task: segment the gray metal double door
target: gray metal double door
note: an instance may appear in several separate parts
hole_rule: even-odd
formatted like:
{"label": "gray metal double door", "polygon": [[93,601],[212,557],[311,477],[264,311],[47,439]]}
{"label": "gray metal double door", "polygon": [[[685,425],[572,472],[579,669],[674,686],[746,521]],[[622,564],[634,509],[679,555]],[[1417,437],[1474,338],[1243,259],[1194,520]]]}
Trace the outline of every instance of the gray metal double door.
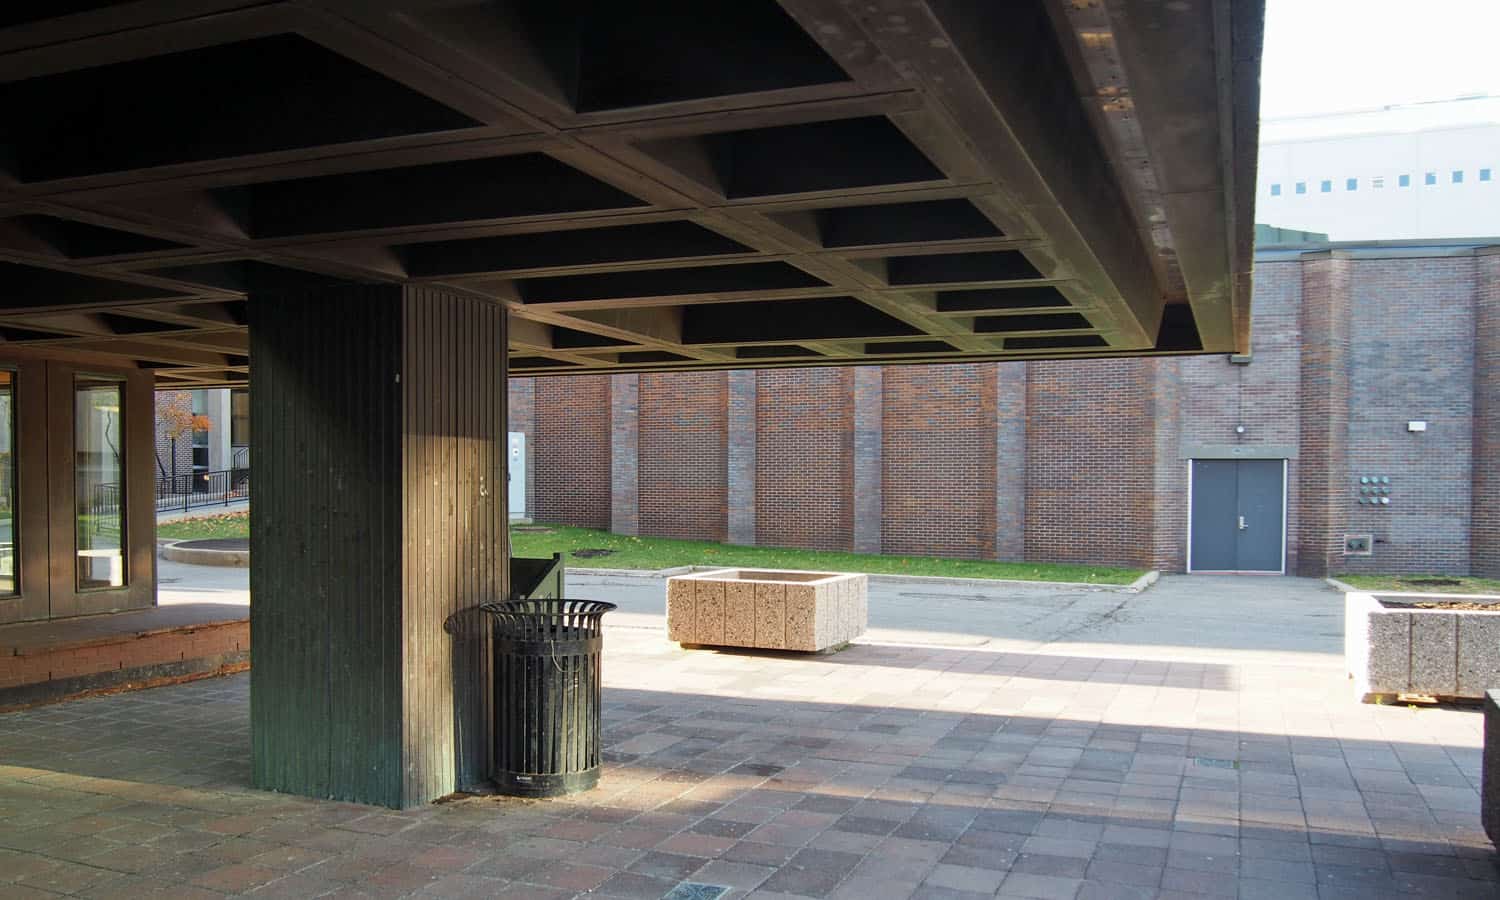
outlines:
{"label": "gray metal double door", "polygon": [[1282,572],[1284,559],[1284,459],[1210,460],[1192,460],[1189,565],[1190,571]]}

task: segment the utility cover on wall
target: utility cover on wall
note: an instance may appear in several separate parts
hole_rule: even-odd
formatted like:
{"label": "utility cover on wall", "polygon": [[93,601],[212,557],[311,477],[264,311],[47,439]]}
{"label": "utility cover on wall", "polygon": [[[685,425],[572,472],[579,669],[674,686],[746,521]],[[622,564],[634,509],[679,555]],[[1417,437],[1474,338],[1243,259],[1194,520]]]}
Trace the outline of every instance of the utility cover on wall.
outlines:
{"label": "utility cover on wall", "polygon": [[1344,546],[1343,555],[1349,556],[1356,555],[1368,556],[1372,555],[1373,535],[1367,534],[1350,534],[1344,536]]}

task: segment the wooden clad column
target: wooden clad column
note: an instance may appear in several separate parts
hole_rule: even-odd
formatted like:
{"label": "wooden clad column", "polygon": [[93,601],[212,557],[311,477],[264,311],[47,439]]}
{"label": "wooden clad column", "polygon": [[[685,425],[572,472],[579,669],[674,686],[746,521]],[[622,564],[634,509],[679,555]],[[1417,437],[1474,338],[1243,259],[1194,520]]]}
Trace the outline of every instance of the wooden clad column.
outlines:
{"label": "wooden clad column", "polygon": [[488,648],[471,618],[454,614],[507,594],[505,321],[503,309],[483,301],[418,286],[350,285],[294,295],[256,295],[250,304],[253,371],[252,428],[256,430],[257,499],[252,508],[251,628],[255,647],[251,697],[254,782],[260,788],[397,807],[420,804],[486,778],[490,728]]}

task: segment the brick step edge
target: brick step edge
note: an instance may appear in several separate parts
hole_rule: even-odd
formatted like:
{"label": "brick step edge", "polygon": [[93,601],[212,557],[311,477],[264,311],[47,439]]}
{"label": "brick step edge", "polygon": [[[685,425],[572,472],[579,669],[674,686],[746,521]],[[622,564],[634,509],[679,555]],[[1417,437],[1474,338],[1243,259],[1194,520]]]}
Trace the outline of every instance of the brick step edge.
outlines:
{"label": "brick step edge", "polygon": [[95,694],[129,691],[158,687],[246,671],[250,665],[250,651],[246,649],[216,655],[158,663],[123,669],[116,669],[59,679],[0,688],[0,714]]}

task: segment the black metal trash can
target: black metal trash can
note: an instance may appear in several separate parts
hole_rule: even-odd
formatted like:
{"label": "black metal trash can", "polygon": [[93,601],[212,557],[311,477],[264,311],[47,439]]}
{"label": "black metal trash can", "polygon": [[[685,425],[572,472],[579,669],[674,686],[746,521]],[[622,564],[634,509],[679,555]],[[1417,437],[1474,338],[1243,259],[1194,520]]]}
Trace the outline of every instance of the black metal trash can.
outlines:
{"label": "black metal trash can", "polygon": [[602,616],[617,607],[607,602],[567,599],[529,599],[481,605],[493,621],[495,781],[502,794],[530,797],[550,797],[587,790],[597,785],[601,760],[601,680]]}

